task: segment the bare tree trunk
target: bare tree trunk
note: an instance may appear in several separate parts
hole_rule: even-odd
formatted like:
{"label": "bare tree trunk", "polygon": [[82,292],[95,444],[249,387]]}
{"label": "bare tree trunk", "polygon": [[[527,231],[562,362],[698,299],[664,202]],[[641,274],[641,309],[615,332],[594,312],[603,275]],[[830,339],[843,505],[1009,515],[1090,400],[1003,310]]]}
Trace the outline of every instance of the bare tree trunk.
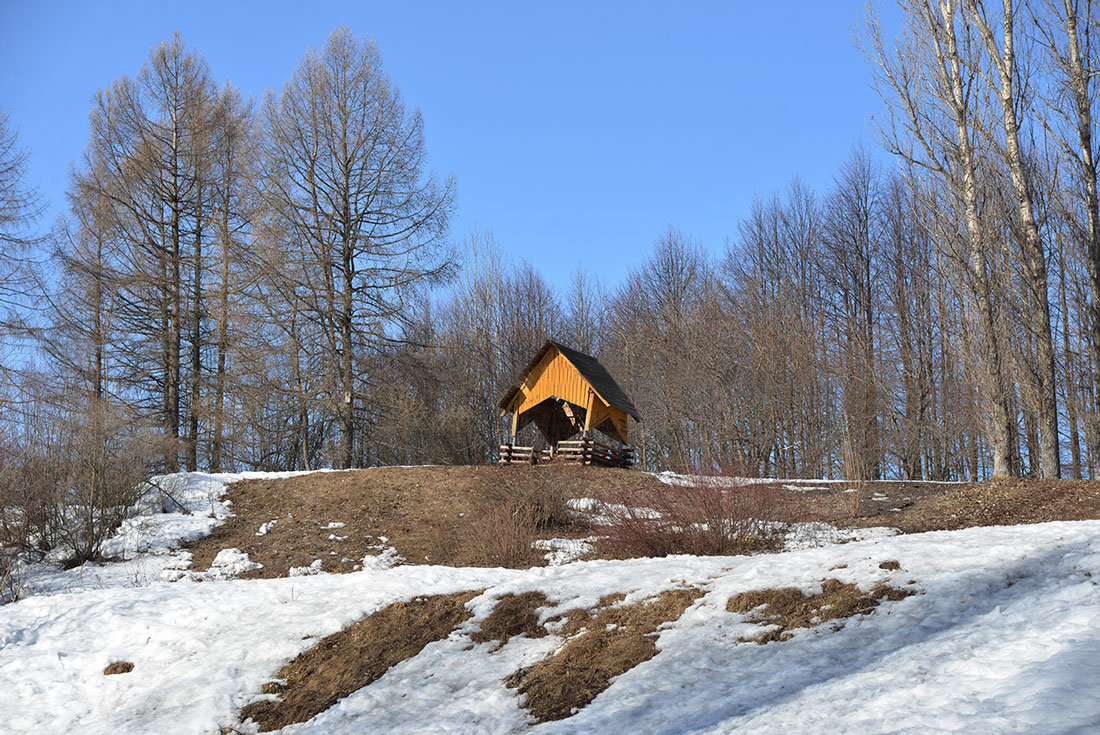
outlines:
{"label": "bare tree trunk", "polygon": [[200,419],[202,360],[202,321],[204,296],[202,276],[204,268],[202,242],[204,218],[202,188],[202,181],[197,181],[198,193],[196,204],[196,216],[193,252],[193,280],[190,351],[191,360],[189,381],[190,383],[189,420],[186,449],[186,466],[188,471],[193,472],[198,469],[198,454]]}
{"label": "bare tree trunk", "polygon": [[1004,376],[1005,367],[996,333],[992,305],[991,290],[982,241],[983,235],[978,206],[977,163],[972,144],[967,97],[962,84],[962,65],[955,30],[955,0],[939,0],[941,19],[945,29],[944,36],[946,55],[944,60],[949,71],[950,89],[954,112],[960,167],[962,171],[961,194],[964,207],[970,273],[975,289],[980,335],[977,341],[982,359],[984,401],[990,414],[989,437],[994,456],[993,476],[1008,476],[1011,472],[1009,464],[1010,441],[1009,414],[1006,404],[1007,389]]}
{"label": "bare tree trunk", "polygon": [[1021,233],[1022,259],[1028,281],[1029,294],[1032,302],[1029,312],[1032,317],[1030,327],[1036,341],[1036,400],[1040,437],[1040,475],[1045,478],[1058,478],[1060,474],[1060,461],[1054,349],[1051,326],[1047,272],[1044,248],[1036,217],[1034,200],[1019,137],[1020,122],[1016,114],[1021,94],[1016,85],[1019,74],[1015,51],[1015,32],[1013,0],[1003,0],[1003,21],[1000,47],[987,21],[984,8],[975,0],[966,0],[970,18],[985,42],[986,48],[997,74],[997,91],[1001,107],[1004,137],[1004,156],[1010,173],[1017,204],[1017,216]]}
{"label": "bare tree trunk", "polygon": [[354,463],[355,429],[355,374],[353,370],[353,336],[352,332],[354,279],[353,264],[350,245],[345,245],[343,252],[343,269],[344,279],[341,297],[341,310],[338,321],[340,330],[341,345],[340,366],[340,380],[343,393],[340,415],[341,425],[341,442],[340,465],[343,469],[351,468]]}
{"label": "bare tree trunk", "polygon": [[1059,239],[1060,284],[1059,292],[1062,320],[1063,353],[1064,373],[1063,380],[1066,411],[1069,428],[1069,437],[1071,453],[1071,471],[1073,479],[1081,479],[1081,458],[1078,425],[1079,395],[1076,383],[1077,381],[1076,362],[1071,345],[1071,330],[1067,294],[1068,265],[1065,255],[1064,243]]}
{"label": "bare tree trunk", "polygon": [[[1060,59],[1074,103],[1074,120],[1078,136],[1077,164],[1084,187],[1084,200],[1086,216],[1086,254],[1085,260],[1088,276],[1089,305],[1088,314],[1089,351],[1091,356],[1093,395],[1100,398],[1100,196],[1097,185],[1097,171],[1093,147],[1093,123],[1091,106],[1094,95],[1092,87],[1096,72],[1093,68],[1087,46],[1082,51],[1076,0],[1064,0],[1065,28],[1068,56]],[[1088,452],[1095,462],[1100,455],[1100,431],[1093,431],[1093,443]],[[1091,2],[1086,2],[1085,25],[1085,40],[1089,40],[1090,26],[1094,21]]]}

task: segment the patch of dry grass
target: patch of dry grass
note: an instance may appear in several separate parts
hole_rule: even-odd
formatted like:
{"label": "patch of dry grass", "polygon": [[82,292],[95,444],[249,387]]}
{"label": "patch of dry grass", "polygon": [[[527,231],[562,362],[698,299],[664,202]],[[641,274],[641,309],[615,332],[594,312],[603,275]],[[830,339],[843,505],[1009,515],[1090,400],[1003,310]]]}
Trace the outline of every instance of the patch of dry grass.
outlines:
{"label": "patch of dry grass", "polygon": [[[321,558],[325,572],[351,572],[364,556],[375,553],[381,537],[411,564],[426,563],[459,566],[506,566],[524,568],[545,562],[528,544],[542,533],[567,538],[588,536],[588,528],[575,525],[565,510],[565,499],[591,495],[594,488],[626,488],[653,481],[650,475],[622,469],[555,465],[483,466],[378,468],[345,472],[317,473],[276,480],[248,480],[232,484],[227,492],[233,515],[206,537],[183,545],[192,552],[194,568],[205,571],[221,549],[238,548],[264,567],[241,575],[245,578],[286,576],[291,567],[308,565]],[[266,535],[256,536],[261,524],[277,520]],[[345,524],[339,528],[327,528],[332,521]]]}
{"label": "patch of dry grass", "polygon": [[539,624],[539,609],[547,603],[546,595],[536,590],[517,595],[511,592],[499,598],[492,611],[481,624],[479,629],[470,636],[475,643],[498,641],[498,649],[507,643],[513,636],[524,635],[530,638],[540,638],[548,635],[545,627]]}
{"label": "patch of dry grass", "polygon": [[278,674],[279,681],[266,684],[263,692],[280,695],[279,699],[254,702],[242,710],[242,719],[251,719],[258,723],[261,731],[275,730],[290,724],[308,720],[350,694],[378,679],[393,666],[416,655],[431,642],[444,639],[460,624],[472,616],[464,606],[482,591],[467,591],[419,598],[394,604],[325,638],[287,664]]}
{"label": "patch of dry grass", "polygon": [[687,608],[704,593],[700,590],[692,588],[665,591],[654,600],[627,605],[616,605],[622,596],[604,598],[608,606],[598,607],[595,612],[573,610],[563,615],[566,623],[562,630],[563,635],[576,634],[556,654],[510,676],[505,683],[517,688],[523,697],[523,706],[540,722],[563,719],[591,702],[610,685],[613,679],[656,655],[655,634],[661,624],[678,619]]}
{"label": "patch of dry grass", "polygon": [[134,663],[126,661],[118,661],[120,662],[115,662],[106,667],[102,674],[107,675],[115,675],[128,673],[134,670]]}
{"label": "patch of dry grass", "polygon": [[859,525],[887,525],[897,527],[908,534],[937,530],[952,530],[980,526],[1025,524],[1062,520],[1084,520],[1100,518],[1100,480],[1043,480],[1012,478],[997,478],[983,482],[949,486],[942,492],[926,494],[917,498],[900,512],[893,512],[869,509],[859,520]]}
{"label": "patch of dry grass", "polygon": [[829,621],[870,613],[883,599],[893,601],[903,599],[915,592],[879,584],[869,592],[863,592],[857,586],[831,578],[822,581],[822,592],[809,595],[794,587],[755,590],[741,593],[727,600],[727,611],[744,614],[748,621],[773,626],[757,637],[741,638],[742,642],[754,641],[761,644],[790,639],[792,629],[812,627]]}

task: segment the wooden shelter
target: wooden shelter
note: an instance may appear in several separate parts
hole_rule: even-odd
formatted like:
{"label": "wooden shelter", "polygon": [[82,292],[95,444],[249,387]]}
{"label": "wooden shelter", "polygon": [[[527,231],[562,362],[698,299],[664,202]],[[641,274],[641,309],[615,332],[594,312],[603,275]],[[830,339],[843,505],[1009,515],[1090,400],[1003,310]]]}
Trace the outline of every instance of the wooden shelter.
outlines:
{"label": "wooden shelter", "polygon": [[[640,421],[640,416],[630,399],[596,358],[549,340],[521,372],[519,384],[511,387],[499,404],[501,415],[512,414],[510,440],[501,446],[501,462],[525,461],[538,462],[533,447],[515,447],[516,432],[532,422],[550,446],[541,459],[561,458],[567,461],[628,467],[632,462],[632,450],[628,447],[629,418]],[[595,430],[619,444],[615,446],[596,441],[591,435]]]}

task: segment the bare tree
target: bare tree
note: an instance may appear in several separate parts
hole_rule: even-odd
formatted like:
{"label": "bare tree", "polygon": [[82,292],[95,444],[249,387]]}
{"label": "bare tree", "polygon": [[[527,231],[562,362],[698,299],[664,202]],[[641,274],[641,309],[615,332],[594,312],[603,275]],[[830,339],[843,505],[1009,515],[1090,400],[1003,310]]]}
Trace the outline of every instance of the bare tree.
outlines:
{"label": "bare tree", "polygon": [[[439,183],[426,170],[422,120],[418,112],[409,112],[382,67],[380,52],[372,41],[356,39],[347,27],[334,31],[321,51],[309,50],[279,95],[269,94],[264,105],[263,188],[266,208],[287,237],[282,255],[301,264],[292,271],[306,279],[293,292],[323,340],[327,371],[333,384],[328,406],[340,425],[339,467],[352,467],[356,456],[357,413],[366,376],[357,373],[358,356],[388,339],[392,326],[406,321],[406,300],[417,288],[446,274],[450,261],[444,237],[454,198],[454,180]],[[269,272],[277,275],[283,265],[275,261]]]}
{"label": "bare tree", "polygon": [[[1018,112],[1026,107],[1025,92],[1027,81],[1022,72],[1023,63],[1017,52],[1016,16],[1013,0],[1002,0],[1001,30],[999,34],[994,33],[989,15],[984,5],[976,0],[965,0],[968,20],[976,29],[983,42],[993,73],[986,76],[994,86],[1001,112],[1002,136],[990,136],[998,146],[1007,166],[1016,202],[1021,258],[1025,273],[1030,317],[1028,326],[1035,341],[1036,355],[1035,369],[1038,419],[1040,432],[1040,474],[1046,478],[1057,478],[1061,474],[1055,370],[1055,354],[1051,326],[1049,289],[1045,249],[1039,225],[1031,167],[1025,159],[1020,133],[1024,123]],[[977,64],[977,58],[968,63]]]}
{"label": "bare tree", "polygon": [[980,151],[976,139],[982,123],[981,101],[976,83],[979,73],[975,63],[977,41],[964,21],[956,0],[899,0],[910,24],[897,49],[889,51],[876,17],[869,16],[868,54],[877,69],[876,82],[890,113],[884,132],[888,150],[943,180],[962,209],[968,283],[977,316],[973,339],[980,359],[982,401],[987,415],[988,438],[993,452],[993,475],[1010,475],[1011,415],[1007,405],[1008,388],[1005,361],[994,318],[992,289],[987,260],[989,256],[979,200]]}

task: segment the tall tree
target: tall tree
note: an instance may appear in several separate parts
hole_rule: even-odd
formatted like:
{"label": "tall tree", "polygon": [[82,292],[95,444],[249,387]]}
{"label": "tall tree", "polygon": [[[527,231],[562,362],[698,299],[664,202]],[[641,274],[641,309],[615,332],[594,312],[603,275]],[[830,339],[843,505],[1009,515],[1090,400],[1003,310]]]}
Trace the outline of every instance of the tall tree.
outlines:
{"label": "tall tree", "polygon": [[1008,388],[1005,359],[995,320],[986,235],[981,215],[980,149],[977,139],[983,111],[978,108],[975,87],[979,73],[976,63],[976,40],[962,17],[956,0],[899,0],[910,24],[901,44],[890,51],[875,17],[870,18],[870,56],[877,69],[877,84],[890,113],[884,134],[890,151],[943,180],[961,208],[967,279],[976,313],[974,336],[980,362],[980,383],[987,420],[988,441],[993,451],[993,475],[1011,475],[1011,413],[1007,404]]}
{"label": "tall tree", "polygon": [[1045,248],[1039,225],[1034,183],[1021,139],[1022,120],[1019,112],[1026,108],[1025,89],[1027,81],[1022,75],[1023,64],[1017,53],[1017,26],[1014,0],[1002,0],[1000,32],[996,34],[986,6],[976,0],[965,0],[968,20],[974,25],[984,44],[993,74],[988,75],[1000,107],[1001,136],[993,136],[1007,165],[1016,202],[1018,236],[1029,304],[1029,329],[1035,342],[1036,401],[1040,434],[1040,475],[1045,478],[1058,478],[1061,474],[1055,368],[1055,353],[1051,326],[1050,301]]}
{"label": "tall tree", "polygon": [[0,328],[12,327],[15,321],[15,313],[27,305],[26,300],[32,285],[30,266],[33,258],[32,248],[43,240],[32,229],[44,210],[45,204],[37,189],[26,181],[29,152],[20,145],[17,132],[12,125],[9,115],[0,109]]}
{"label": "tall tree", "polygon": [[[301,264],[291,271],[305,280],[289,292],[305,301],[302,305],[324,345],[325,369],[331,380],[328,405],[340,428],[340,447],[335,462],[342,467],[353,466],[356,456],[357,416],[367,375],[358,374],[363,353],[393,338],[392,326],[407,323],[406,299],[419,288],[445,274],[450,263],[445,237],[456,190],[452,178],[439,183],[426,169],[423,122],[419,111],[409,111],[383,68],[378,48],[370,39],[357,39],[347,27],[335,29],[321,50],[308,51],[279,95],[269,93],[264,104],[263,188],[266,207],[286,237],[282,255]],[[271,274],[280,272],[282,264],[272,263]]]}

